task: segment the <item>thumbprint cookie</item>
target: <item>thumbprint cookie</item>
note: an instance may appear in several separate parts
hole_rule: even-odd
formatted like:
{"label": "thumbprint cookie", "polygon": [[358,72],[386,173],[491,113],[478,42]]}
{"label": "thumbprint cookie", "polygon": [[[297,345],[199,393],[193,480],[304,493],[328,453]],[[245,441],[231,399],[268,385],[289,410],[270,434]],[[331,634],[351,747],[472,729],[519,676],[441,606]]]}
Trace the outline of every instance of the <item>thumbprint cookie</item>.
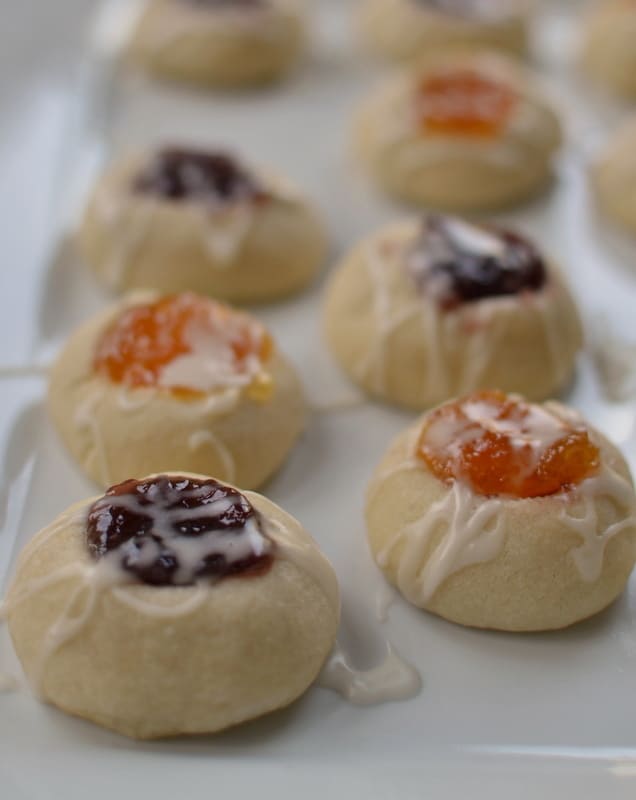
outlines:
{"label": "thumbprint cookie", "polygon": [[532,77],[514,62],[497,55],[480,53],[436,56],[415,69],[402,71],[391,77],[367,99],[356,118],[355,145],[359,157],[381,189],[398,199],[417,205],[455,211],[474,211],[514,206],[534,196],[547,187],[553,175],[553,161],[562,139],[560,121]]}
{"label": "thumbprint cookie", "polygon": [[77,238],[81,255],[102,283],[115,290],[154,289],[164,292],[195,291],[234,303],[268,302],[300,291],[314,277],[326,254],[326,235],[321,221],[311,205],[282,178],[248,165],[226,153],[168,146],[140,157],[117,161],[99,180],[89,200]]}
{"label": "thumbprint cookie", "polygon": [[130,46],[130,59],[150,74],[163,79],[214,88],[241,88],[270,83],[284,77],[296,64],[304,48],[306,36],[305,32],[304,3],[300,0],[151,0],[142,14]]}
{"label": "thumbprint cookie", "polygon": [[528,41],[528,0],[364,0],[361,6],[360,21],[363,37],[371,51],[382,57],[395,61],[410,61],[429,54],[435,50],[447,50],[452,47],[471,48],[490,48],[518,55],[526,52]]}
{"label": "thumbprint cookie", "polygon": [[636,117],[632,117],[620,127],[593,168],[593,183],[600,208],[610,220],[636,236]]}
{"label": "thumbprint cookie", "polygon": [[173,469],[206,474],[249,488],[259,487],[281,466],[304,427],[306,412],[304,396],[298,377],[266,329],[252,317],[211,300],[189,293],[162,297],[137,293],[85,323],[71,336],[52,370],[49,392],[49,411],[65,445],[89,476],[100,486],[107,486],[130,477]]}
{"label": "thumbprint cookie", "polygon": [[636,561],[636,497],[626,461],[615,447],[574,412],[557,403],[534,405],[517,396],[486,390],[436,408],[393,442],[376,472],[369,490],[366,515],[369,539],[374,558],[387,577],[411,603],[462,625],[508,631],[538,631],[563,628],[596,614],[613,602],[624,589]]}
{"label": "thumbprint cookie", "polygon": [[584,67],[593,79],[614,93],[629,98],[636,99],[636,3],[632,0],[605,0],[594,5],[584,25],[583,46],[582,58]]}
{"label": "thumbprint cookie", "polygon": [[528,238],[510,230],[431,213],[421,218],[390,225],[354,248],[334,274],[327,289],[324,310],[325,331],[331,351],[350,377],[368,394],[385,402],[417,410],[424,410],[455,396],[491,386],[528,395],[533,400],[544,400],[566,387],[572,378],[583,337],[578,312],[561,276]]}
{"label": "thumbprint cookie", "polygon": [[141,739],[215,732],[289,705],[312,684],[334,644],[339,617],[339,590],[334,572],[304,528],[286,512],[259,495],[241,491],[207,477],[172,472],[114,485],[103,495],[74,505],[28,542],[19,557],[5,606],[14,647],[32,686],[43,701],[122,734]]}

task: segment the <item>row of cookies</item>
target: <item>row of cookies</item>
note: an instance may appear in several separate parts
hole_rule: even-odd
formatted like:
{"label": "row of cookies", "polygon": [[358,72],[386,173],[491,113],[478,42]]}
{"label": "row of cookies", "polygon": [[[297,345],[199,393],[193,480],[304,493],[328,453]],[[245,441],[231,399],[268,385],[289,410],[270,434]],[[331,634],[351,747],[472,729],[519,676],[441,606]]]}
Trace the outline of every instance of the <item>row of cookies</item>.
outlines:
{"label": "row of cookies", "polygon": [[[305,411],[299,381],[265,329],[251,316],[191,294],[129,297],[78,332],[63,351],[51,376],[50,409],[65,442],[99,484],[116,483],[103,494],[72,507],[32,540],[21,555],[5,607],[16,651],[39,695],[65,711],[139,738],[216,731],[289,704],[313,683],[334,643],[339,617],[338,583],[331,568],[299,523],[263,497],[227,484],[259,485],[283,459],[301,429]],[[615,447],[574,412],[558,404],[535,405],[517,396],[489,390],[444,402],[392,442],[369,486],[366,515],[369,542],[378,566],[411,603],[464,625],[517,631],[563,628],[602,610],[622,592],[636,561],[636,497],[625,461]],[[532,341],[567,351],[562,362],[551,362],[549,395],[571,372],[580,334],[576,311],[559,277],[530,243],[513,233],[433,215],[422,222],[389,229],[352,258],[333,279],[351,278],[349,288],[332,285],[326,300],[327,330],[337,353],[337,329],[356,317],[366,326],[369,308],[398,313],[361,338],[368,341],[374,375],[396,362],[399,370],[390,386],[411,391],[411,371],[428,373],[427,355],[446,350],[438,364],[447,370],[411,402],[386,392],[383,397],[417,407],[437,402],[429,393],[482,373],[458,367],[449,350],[463,336],[457,355],[470,367],[486,350],[488,369],[500,369],[493,352],[503,345],[501,381],[532,356]],[[374,262],[381,265],[380,297],[373,296]],[[523,344],[515,359],[507,359],[506,349],[516,336]],[[428,341],[427,317],[443,336]],[[539,362],[529,381],[542,380]],[[387,337],[376,348],[375,332]]]}
{"label": "row of cookies", "polygon": [[[135,31],[130,49],[131,59],[156,76],[197,84],[231,87],[268,83],[287,73],[297,61],[306,41],[305,4],[299,0],[152,0],[144,11]],[[495,49],[520,56],[528,51],[529,23],[533,10],[531,0],[362,0],[358,16],[361,35],[371,51],[387,59],[400,62],[415,60],[435,50],[463,47]],[[636,13],[631,3],[624,0],[596,3],[584,26],[582,51],[584,64],[590,73],[613,90],[632,97],[636,94],[636,63],[632,45],[636,24]]]}
{"label": "row of cookies", "polygon": [[[4,608],[15,649],[38,696],[63,710],[129,736],[144,738],[216,732],[290,704],[313,684],[334,645],[340,611],[338,583],[332,569],[299,522],[261,496],[203,476],[173,471],[115,485],[103,495],[74,505],[33,538],[21,553]],[[558,404],[535,405],[498,391],[486,391],[444,404],[426,415],[392,443],[370,483],[366,507],[368,538],[376,563],[410,603],[463,625],[509,631],[558,630],[602,611],[623,591],[636,562],[636,496],[627,465],[618,450],[576,413]],[[328,663],[342,686],[342,663],[336,659]]]}
{"label": "row of cookies", "polygon": [[[113,488],[70,509],[30,543],[21,556],[6,606],[16,650],[40,696],[63,709],[129,735],[147,737],[215,731],[284,706],[310,686],[334,643],[339,614],[338,584],[330,567],[298,523],[263,497],[226,484],[257,487],[281,464],[302,429],[306,411],[300,382],[268,332],[257,320],[201,295],[248,303],[301,289],[321,260],[326,237],[307,203],[222,156],[171,150],[127,167],[92,222],[90,209],[81,235],[88,259],[116,288],[149,287],[173,294],[133,294],[74,334],[53,370],[50,393],[51,415],[71,451],[97,482]],[[622,591],[635,561],[636,503],[627,467],[617,450],[578,416],[556,403],[540,407],[501,392],[484,391],[442,404],[393,442],[371,482],[367,503],[368,538],[377,563],[409,601],[462,624],[511,630],[540,630],[567,626],[604,608]],[[580,339],[580,322],[559,274],[532,243],[512,232],[429,214],[421,221],[392,226],[355,250],[334,277],[325,299],[326,335],[337,358],[365,392],[418,410],[492,384],[546,398],[570,380]],[[256,268],[269,247],[272,264],[290,264],[275,292],[268,293],[274,277]],[[302,242],[288,262],[276,229]],[[255,227],[264,222],[249,259],[241,259]]]}

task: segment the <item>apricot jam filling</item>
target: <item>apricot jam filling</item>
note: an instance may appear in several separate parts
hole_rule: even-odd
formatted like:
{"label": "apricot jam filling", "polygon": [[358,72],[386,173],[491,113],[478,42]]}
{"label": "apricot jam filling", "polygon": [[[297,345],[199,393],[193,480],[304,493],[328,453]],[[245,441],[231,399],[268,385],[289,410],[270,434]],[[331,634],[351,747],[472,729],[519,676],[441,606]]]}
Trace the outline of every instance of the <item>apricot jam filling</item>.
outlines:
{"label": "apricot jam filling", "polygon": [[97,344],[94,361],[95,372],[113,382],[132,388],[150,387],[167,389],[178,394],[196,396],[217,390],[236,387],[245,389],[259,399],[266,399],[271,389],[271,379],[264,368],[274,352],[273,341],[265,329],[256,321],[217,302],[188,293],[166,297],[152,303],[132,306],[123,312],[107,329]]}
{"label": "apricot jam filling", "polygon": [[424,134],[462,136],[480,138],[495,138],[505,130],[518,103],[518,97],[515,91],[505,84],[470,68],[443,70],[429,75],[420,82],[418,89],[419,108],[418,112],[420,128]]}
{"label": "apricot jam filling", "polygon": [[482,391],[440,407],[428,416],[417,445],[417,454],[436,477],[447,483],[457,480],[465,481],[478,495],[503,495],[521,499],[549,496],[564,491],[597,474],[600,468],[600,452],[590,439],[588,432],[583,426],[561,419],[546,409],[498,391]]}

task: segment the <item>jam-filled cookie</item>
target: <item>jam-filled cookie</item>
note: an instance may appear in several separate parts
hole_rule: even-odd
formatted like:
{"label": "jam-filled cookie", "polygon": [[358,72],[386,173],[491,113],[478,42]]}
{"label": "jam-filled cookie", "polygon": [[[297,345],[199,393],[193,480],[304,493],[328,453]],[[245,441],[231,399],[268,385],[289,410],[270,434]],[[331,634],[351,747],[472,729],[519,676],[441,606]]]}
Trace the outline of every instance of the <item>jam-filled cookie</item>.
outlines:
{"label": "jam-filled cookie", "polygon": [[396,61],[412,60],[427,55],[434,50],[455,47],[486,47],[516,54],[522,54],[527,48],[528,33],[527,28],[528,3],[524,0],[364,0],[361,9],[360,21],[363,35],[371,50],[381,56]]}
{"label": "jam-filled cookie", "polygon": [[636,98],[636,3],[632,0],[605,0],[594,5],[585,25],[583,48],[583,63],[587,71],[593,78],[613,92],[629,98]]}
{"label": "jam-filled cookie", "polygon": [[563,628],[591,616],[608,606],[623,591],[636,561],[636,498],[628,467],[618,450],[574,412],[556,403],[535,406],[518,397],[488,390],[448,403],[425,415],[416,425],[394,441],[377,470],[369,490],[366,512],[370,545],[377,564],[408,601],[452,621],[468,626],[514,631],[537,631]]}
{"label": "jam-filled cookie", "polygon": [[252,489],[263,484],[281,465],[303,429],[306,412],[303,392],[296,373],[265,328],[255,318],[194,294],[159,296],[137,293],[81,326],[67,343],[52,370],[49,394],[49,410],[65,444],[90,477],[103,487],[136,475],[175,469],[203,473]]}
{"label": "jam-filled cookie", "polygon": [[453,217],[429,214],[421,219],[392,224],[356,247],[336,271],[327,290],[324,313],[326,334],[331,350],[346,372],[365,392],[381,400],[420,411],[455,396],[481,388],[494,387],[523,393],[538,401],[554,395],[571,380],[582,336],[577,309],[559,274],[528,239],[507,229],[475,224]]}
{"label": "jam-filled cookie", "polygon": [[171,472],[113,486],[101,497],[75,504],[36,536],[22,551],[6,602],[11,638],[29,680],[41,698],[66,712],[135,738],[212,733],[289,705],[310,686],[334,644],[339,615],[339,593],[335,573],[298,521],[260,495],[241,491],[206,477]]}
{"label": "jam-filled cookie", "polygon": [[182,148],[164,148],[140,158],[125,159],[112,166],[99,181],[89,201],[80,230],[79,245],[83,257],[103,283],[117,290],[148,288],[168,292],[193,290],[235,303],[267,302],[299,291],[314,277],[326,253],[326,235],[320,219],[307,201],[281,178],[254,168],[225,153]]}
{"label": "jam-filled cookie", "polygon": [[279,79],[289,72],[297,62],[305,44],[304,0],[151,0],[143,13],[132,40],[130,50],[131,59],[151,74],[170,80],[211,87],[236,88],[265,84]]}
{"label": "jam-filled cookie", "polygon": [[611,220],[631,233],[636,234],[636,117],[633,117],[619,128],[617,132],[611,139],[605,151],[594,167],[593,174],[593,183],[597,199],[602,210]]}
{"label": "jam-filled cookie", "polygon": [[506,207],[527,200],[549,184],[553,171],[554,156],[561,143],[561,130],[559,120],[528,74],[517,65],[499,56],[484,53],[438,56],[414,70],[401,72],[389,79],[363,106],[357,118],[355,131],[357,152],[382,190],[400,199],[418,205],[461,211]]}

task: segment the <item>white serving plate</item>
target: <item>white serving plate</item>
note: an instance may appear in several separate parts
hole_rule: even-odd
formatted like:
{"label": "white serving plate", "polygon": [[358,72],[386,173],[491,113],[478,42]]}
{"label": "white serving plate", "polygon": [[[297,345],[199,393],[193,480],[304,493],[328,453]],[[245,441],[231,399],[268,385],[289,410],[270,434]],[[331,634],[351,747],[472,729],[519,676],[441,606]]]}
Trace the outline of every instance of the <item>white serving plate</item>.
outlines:
{"label": "white serving plate", "polygon": [[[319,285],[303,297],[259,312],[300,368],[316,411],[305,437],[266,493],[303,521],[332,560],[342,583],[344,607],[340,640],[355,667],[368,668],[381,661],[388,640],[421,671],[425,687],[415,700],[366,708],[353,707],[331,692],[316,687],[291,709],[217,737],[147,744],[135,743],[42,706],[24,692],[0,695],[0,800],[151,798],[206,795],[228,797],[380,797],[561,798],[565,796],[633,798],[636,794],[636,581],[613,608],[588,623],[559,634],[514,636],[461,629],[395,601],[385,623],[379,622],[375,605],[385,586],[367,551],[362,516],[364,485],[390,438],[413,417],[370,404],[346,407],[354,393],[335,367],[320,340]],[[229,145],[290,175],[322,206],[331,230],[334,260],[359,237],[401,212],[375,193],[351,161],[347,135],[352,107],[380,73],[355,50],[347,21],[352,4],[337,0],[315,2],[317,40],[311,64],[284,86],[255,94],[220,96],[158,86],[116,68],[117,55],[136,3],[106,0],[96,18],[61,155],[42,149],[41,168],[56,176],[47,219],[54,226],[46,257],[29,259],[38,268],[13,275],[16,288],[0,319],[0,446],[4,464],[0,512],[0,585],[19,547],[68,504],[95,492],[58,443],[43,407],[45,375],[39,374],[76,323],[110,300],[74,260],[68,241],[89,182],[109,154],[167,140]],[[585,160],[624,112],[588,94],[568,65],[580,2],[547,3],[540,22],[541,62],[570,125],[571,145],[561,161],[559,185],[547,199],[506,218],[535,236],[564,266],[590,325],[605,314],[618,336],[636,342],[636,257],[626,245],[617,251],[601,232],[586,191]],[[577,381],[567,398],[623,447],[636,468],[636,401],[611,404],[603,395],[589,356],[582,357]],[[6,639],[0,645],[0,668],[15,669]]]}

